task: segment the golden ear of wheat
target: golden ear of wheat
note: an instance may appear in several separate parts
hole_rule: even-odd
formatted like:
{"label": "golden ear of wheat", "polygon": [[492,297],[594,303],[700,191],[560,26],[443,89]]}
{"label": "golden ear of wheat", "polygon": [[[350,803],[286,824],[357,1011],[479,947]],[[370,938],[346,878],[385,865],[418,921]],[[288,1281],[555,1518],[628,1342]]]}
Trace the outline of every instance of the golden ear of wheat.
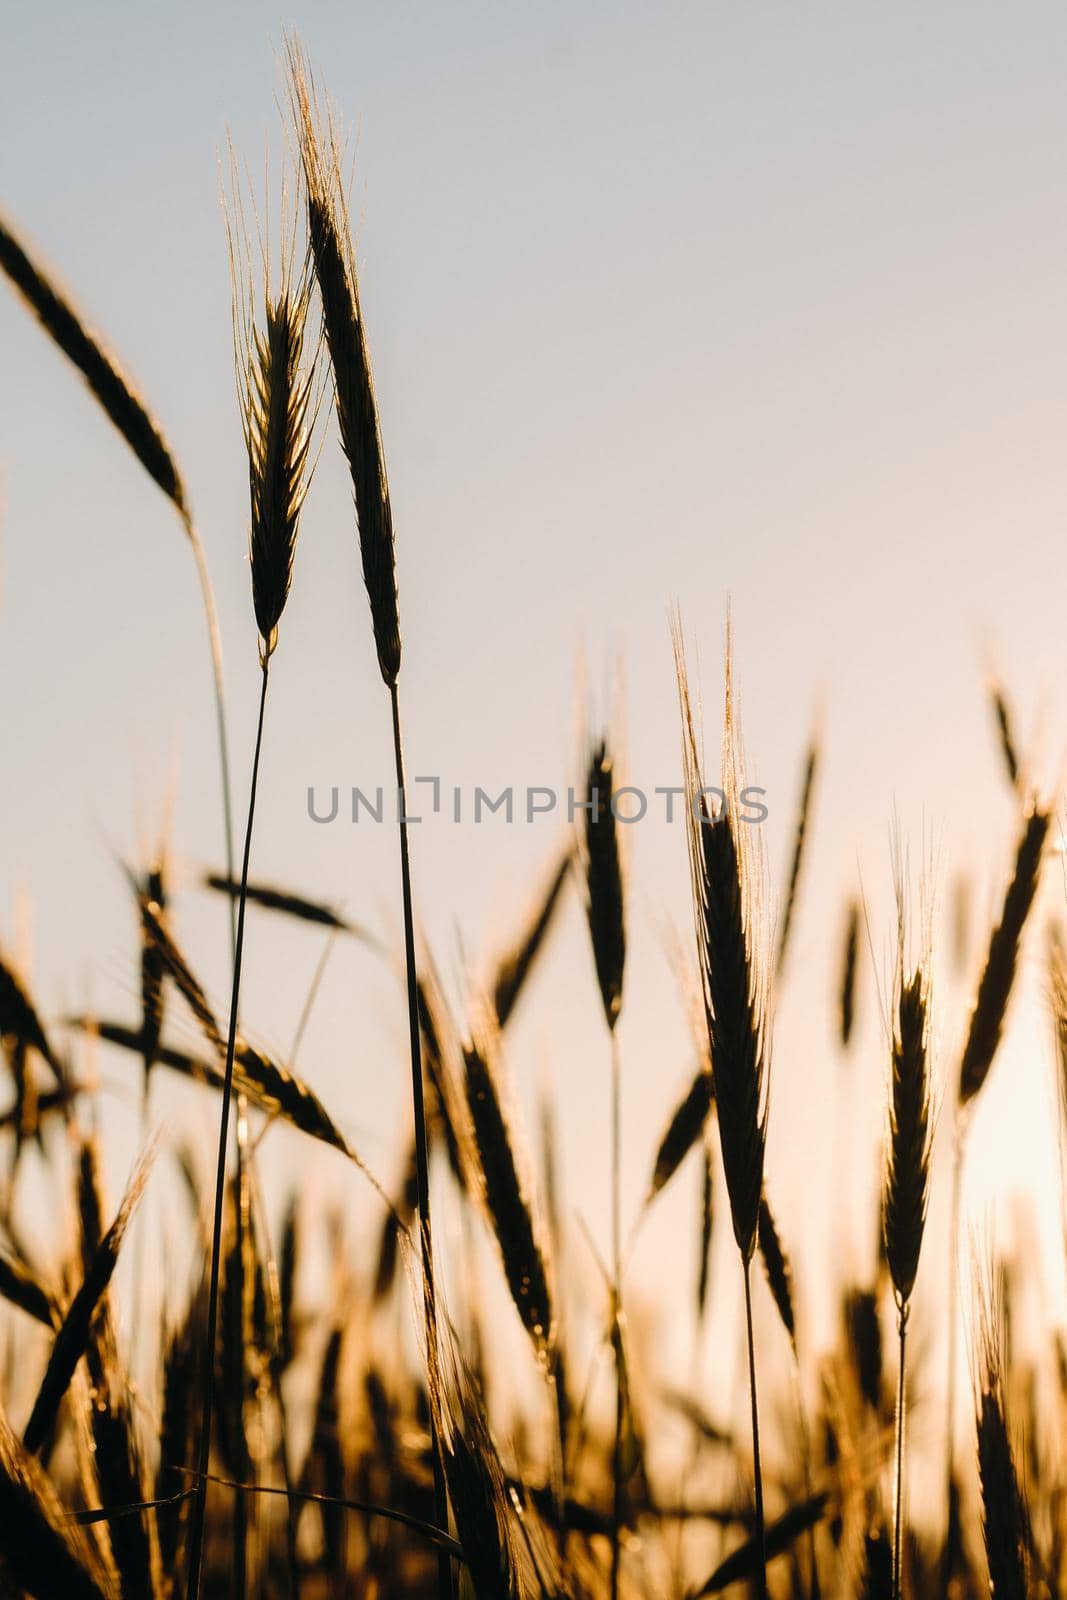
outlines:
{"label": "golden ear of wheat", "polygon": [[313,84],[299,47],[291,43],[288,54],[291,104],[305,183],[310,247],[322,308],[324,331],[334,377],[336,411],[342,445],[349,464],[355,499],[363,574],[370,603],[373,629],[380,669],[386,686],[394,687],[400,671],[401,649],[392,513],[384,453],[335,130],[329,119],[320,115]]}
{"label": "golden ear of wheat", "polygon": [[249,544],[254,608],[264,662],[276,647],[278,626],[290,592],[300,516],[313,469],[312,436],[321,391],[317,383],[318,343],[306,337],[311,293],[311,264],[306,252],[295,268],[295,231],[283,212],[280,270],[272,277],[266,244],[259,245],[260,263],[254,263],[245,223],[242,189],[235,158],[231,158],[231,204],[227,222],[233,290],[234,349],[240,413],[249,466],[250,510]]}
{"label": "golden ear of wheat", "polygon": [[586,906],[599,989],[609,1029],[615,1029],[621,1010],[626,948],[624,885],[617,822],[612,808],[615,790],[615,767],[605,739],[601,739],[590,752],[586,775],[583,849],[586,884]]}
{"label": "golden ear of wheat", "polygon": [[467,1098],[477,1152],[484,1206],[498,1243],[505,1273],[515,1306],[539,1357],[545,1358],[554,1340],[554,1318],[546,1244],[530,1199],[523,1154],[520,1149],[517,1129],[502,1088],[500,1064],[488,1033],[468,1044],[464,1051]]}
{"label": "golden ear of wheat", "polygon": [[890,1133],[884,1183],[883,1216],[886,1256],[898,1306],[902,1311],[910,1300],[916,1278],[927,1211],[931,1152],[930,1079],[928,1053],[928,999],[926,971],[920,964],[909,976],[900,971],[892,1047]]}
{"label": "golden ear of wheat", "polygon": [[1005,896],[1001,917],[991,935],[985,965],[981,974],[959,1072],[958,1095],[963,1107],[983,1088],[1000,1041],[1015,976],[1023,930],[1037,891],[1043,852],[1051,820],[1050,812],[1035,807],[1026,818],[1017,848],[1013,872]]}
{"label": "golden ear of wheat", "polygon": [[736,799],[737,783],[728,655],[724,786],[728,800],[714,816],[708,804],[698,753],[680,627],[674,629],[676,670],[682,719],[687,822],[693,899],[718,1125],[735,1239],[745,1262],[750,1261],[756,1245],[766,1137],[766,993],[756,960],[752,929],[754,887],[747,879],[748,866],[737,837],[731,799]]}
{"label": "golden ear of wheat", "polygon": [[976,1281],[979,1335],[978,1364],[975,1400],[979,1474],[982,1503],[982,1527],[989,1573],[990,1591],[999,1600],[1025,1600],[1028,1593],[1026,1556],[1028,1519],[1014,1459],[1004,1398],[1003,1309],[997,1302],[990,1282]]}
{"label": "golden ear of wheat", "polygon": [[172,455],[160,429],[118,364],[86,327],[75,309],[28,253],[9,225],[0,217],[0,265],[51,338],[83,376],[104,411],[154,481],[172,501],[188,527],[189,513],[184,487]]}
{"label": "golden ear of wheat", "polygon": [[847,1050],[851,1041],[855,1022],[860,922],[860,908],[857,900],[850,900],[846,911],[844,936],[842,947],[839,992],[839,1036],[842,1048]]}

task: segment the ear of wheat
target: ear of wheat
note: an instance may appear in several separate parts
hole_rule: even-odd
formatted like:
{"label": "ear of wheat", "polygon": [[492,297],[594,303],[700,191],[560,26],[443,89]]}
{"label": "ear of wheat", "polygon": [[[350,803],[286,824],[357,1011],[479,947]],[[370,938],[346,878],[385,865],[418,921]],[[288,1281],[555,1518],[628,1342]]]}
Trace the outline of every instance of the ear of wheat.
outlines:
{"label": "ear of wheat", "polygon": [[855,1020],[860,923],[860,908],[857,900],[850,900],[847,908],[841,958],[839,988],[839,1037],[843,1051],[848,1049],[852,1038]]}
{"label": "ear of wheat", "polygon": [[305,183],[309,240],[322,308],[324,331],[333,371],[338,425],[353,484],[362,563],[380,669],[387,687],[396,684],[400,667],[401,649],[392,512],[382,439],[348,216],[337,135],[331,120],[320,115],[313,84],[298,45],[289,45],[290,92]]}
{"label": "ear of wheat", "polygon": [[498,1244],[512,1298],[541,1361],[547,1360],[554,1339],[554,1317],[545,1239],[533,1209],[513,1117],[501,1084],[501,1070],[489,1031],[483,1031],[464,1048],[467,1094],[479,1163],[484,1204]]}
{"label": "ear of wheat", "polygon": [[621,1010],[626,948],[623,877],[617,821],[614,814],[615,768],[605,740],[600,740],[590,752],[585,783],[584,850],[587,914],[601,1000],[609,1029],[615,1029]]}
{"label": "ear of wheat", "polygon": [[906,1335],[911,1299],[917,1274],[928,1203],[932,1137],[928,1048],[928,974],[922,961],[912,970],[906,970],[904,916],[901,908],[891,1051],[891,1082],[888,1147],[883,1187],[883,1221],[886,1258],[898,1312],[899,1360],[896,1432],[895,1509],[892,1577],[894,1598],[901,1594],[906,1404]]}
{"label": "ear of wheat", "polygon": [[266,661],[276,648],[278,624],[290,593],[300,514],[310,483],[312,430],[317,409],[317,348],[306,332],[311,293],[311,265],[307,254],[297,263],[295,232],[290,237],[284,220],[280,267],[274,282],[265,249],[260,287],[251,259],[239,181],[234,162],[232,218],[228,225],[233,291],[234,351],[240,414],[249,467],[250,513],[249,542],[254,609],[261,642],[261,658]]}
{"label": "ear of wheat", "polygon": [[1025,1600],[1029,1592],[1027,1573],[1027,1517],[1010,1436],[1004,1394],[1003,1313],[989,1281],[975,1283],[979,1317],[979,1338],[975,1396],[979,1475],[982,1504],[982,1523],[991,1594],[1002,1600]]}
{"label": "ear of wheat", "polygon": [[[762,1185],[765,1138],[766,1037],[765,994],[752,943],[752,891],[731,805],[727,802],[716,816],[709,807],[699,760],[681,637],[675,632],[676,662],[683,726],[683,749],[692,885],[717,1118],[736,1242],[744,1260],[750,1261],[755,1247]],[[727,793],[736,796],[736,778],[730,775],[733,762],[733,713],[728,691],[726,719]]]}
{"label": "ear of wheat", "polygon": [[991,935],[985,964],[980,978],[959,1071],[959,1102],[964,1107],[979,1093],[989,1073],[1000,1040],[1015,977],[1023,931],[1037,891],[1043,854],[1051,818],[1049,812],[1035,807],[1027,817],[1019,839],[1012,876],[1007,887],[1001,917]]}
{"label": "ear of wheat", "polygon": [[734,1234],[741,1259],[744,1280],[754,1469],[758,1593],[766,1595],[765,1535],[751,1292],[751,1260],[757,1241],[766,1145],[767,992],[755,949],[756,893],[744,844],[737,834],[738,740],[734,719],[732,687],[731,630],[727,622],[722,792],[724,799],[717,813],[709,806],[699,758],[680,621],[673,626],[676,673],[681,712],[685,800],[693,903],[719,1135]]}
{"label": "ear of wheat", "polygon": [[890,1126],[884,1185],[883,1208],[886,1255],[898,1309],[903,1313],[911,1298],[918,1269],[928,1201],[932,1135],[928,1033],[928,976],[922,964],[909,973],[900,970],[892,1041]]}
{"label": "ear of wheat", "polygon": [[780,974],[784,967],[793,926],[810,825],[812,807],[820,756],[819,737],[813,736],[806,754],[783,912],[780,927],[776,957],[776,971]]}

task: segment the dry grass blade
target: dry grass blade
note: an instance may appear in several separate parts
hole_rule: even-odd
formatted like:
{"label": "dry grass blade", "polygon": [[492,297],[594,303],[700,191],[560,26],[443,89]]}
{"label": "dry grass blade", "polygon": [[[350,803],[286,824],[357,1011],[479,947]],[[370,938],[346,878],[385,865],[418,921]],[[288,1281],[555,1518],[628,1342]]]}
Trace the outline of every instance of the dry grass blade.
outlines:
{"label": "dry grass blade", "polygon": [[[372,943],[376,942],[367,931],[344,918],[330,906],[306,898],[279,887],[258,883],[249,883],[246,888],[246,900],[262,909],[274,911],[311,924],[347,934]],[[220,873],[207,873],[203,880],[205,886],[235,900],[241,891],[239,882]]]}
{"label": "dry grass blade", "polygon": [[810,821],[815,782],[818,768],[820,751],[817,738],[813,738],[807,752],[793,844],[789,875],[777,949],[776,966],[779,973],[783,970],[793,925]]}
{"label": "dry grass blade", "polygon": [[548,1268],[541,1236],[528,1196],[514,1122],[502,1095],[499,1063],[490,1060],[490,1043],[484,1038],[470,1043],[465,1051],[467,1097],[479,1162],[484,1204],[498,1244],[512,1298],[540,1358],[546,1358],[553,1339],[553,1313]]}
{"label": "dry grass blade", "polygon": [[600,995],[609,1029],[614,1029],[620,1015],[626,950],[624,892],[617,822],[614,814],[615,766],[603,739],[591,751],[586,774],[583,851],[586,886],[586,906]]}
{"label": "dry grass blade", "polygon": [[498,1025],[503,1030],[511,1016],[525,984],[549,933],[570,872],[572,857],[568,849],[556,865],[532,917],[513,947],[498,961],[495,976],[491,986],[492,1001]]}
{"label": "dry grass blade", "polygon": [[145,937],[157,951],[165,972],[173,981],[209,1040],[220,1055],[224,1055],[226,1046],[213,1009],[209,1003],[205,993],[164,922],[160,908],[138,890],[138,895]]}
{"label": "dry grass blade", "polygon": [[705,1139],[703,1153],[701,1193],[700,1229],[696,1298],[696,1310],[698,1321],[702,1321],[707,1308],[710,1279],[712,1246],[714,1230],[714,1177],[710,1145]]}
{"label": "dry grass blade", "polygon": [[1018,788],[1021,770],[1013,727],[1013,719],[1002,684],[993,678],[989,687],[990,699],[998,736],[998,742],[1009,782],[1013,788]]}
{"label": "dry grass blade", "polygon": [[[752,910],[746,864],[729,802],[713,816],[707,802],[698,754],[681,638],[675,631],[676,666],[683,725],[683,741],[692,886],[718,1124],[735,1237],[744,1261],[751,1260],[756,1240],[765,1144],[765,1000],[752,946]],[[724,745],[728,799],[736,790],[731,699],[728,687]]]}
{"label": "dry grass blade", "polygon": [[373,628],[381,674],[388,687],[395,685],[399,673],[401,653],[393,526],[387,475],[342,176],[340,152],[333,124],[320,116],[315,91],[299,48],[293,43],[288,47],[291,99],[305,182],[310,246],[321,301],[325,336],[333,369],[339,429],[354,488],[363,573],[370,602]]}
{"label": "dry grass blade", "polygon": [[976,1408],[977,1445],[982,1504],[982,1524],[989,1574],[990,1593],[998,1600],[1026,1600],[1028,1591],[1026,1558],[1027,1536],[1027,1517],[1014,1459],[1004,1402],[1004,1367],[1001,1343],[1001,1316],[990,1290],[980,1283],[977,1288],[979,1311],[979,1339]]}
{"label": "dry grass blade", "polygon": [[29,255],[6,223],[0,217],[0,264],[52,339],[83,376],[105,412],[147,472],[188,522],[187,502],[180,475],[160,429],[117,364],[85,326],[77,312]]}
{"label": "dry grass blade", "polygon": [[515,1515],[496,1447],[485,1419],[484,1406],[465,1372],[459,1376],[443,1451],[450,1498],[475,1600],[525,1600],[526,1591],[514,1529]]}
{"label": "dry grass blade", "polygon": [[[289,1123],[293,1127],[343,1154],[360,1169],[386,1204],[391,1205],[380,1184],[336,1124],[316,1094],[302,1078],[239,1038],[235,1052],[233,1083],[235,1091],[246,1096],[258,1108]],[[221,1090],[224,1084],[223,1072],[210,1062],[163,1044],[156,1051],[156,1062],[210,1088]],[[142,1032],[113,1022],[77,1017],[70,1019],[70,1025],[94,1032],[103,1040],[125,1050],[140,1053]]]}
{"label": "dry grass blade", "polygon": [[875,1414],[881,1414],[883,1399],[883,1356],[881,1323],[879,1319],[879,1296],[873,1290],[854,1288],[845,1293],[842,1310],[846,1346],[860,1394]]}
{"label": "dry grass blade", "polygon": [[131,1217],[144,1191],[155,1152],[155,1147],[150,1147],[140,1160],[131,1178],[119,1210],[101,1242],[57,1332],[42,1381],[23,1435],[24,1448],[33,1456],[41,1449],[49,1435],[78,1363],[88,1346],[94,1317],[109,1286]]}
{"label": "dry grass blade", "polygon": [[842,1048],[847,1050],[852,1037],[855,1021],[856,998],[859,964],[860,905],[856,900],[851,900],[847,909],[841,961],[839,989],[839,1036]]}
{"label": "dry grass blade", "polygon": [[183,1541],[191,1491],[184,1492],[185,1477],[195,1461],[196,1381],[197,1363],[203,1340],[202,1327],[205,1309],[202,1293],[191,1297],[184,1317],[166,1343],[164,1355],[159,1459],[156,1477],[156,1494],[161,1503],[156,1512],[156,1525],[163,1571],[171,1571]]}
{"label": "dry grass blade", "polygon": [[770,1207],[765,1196],[760,1201],[758,1232],[758,1245],[769,1287],[781,1320],[795,1351],[796,1347],[796,1323],[792,1268],[782,1242]]}
{"label": "dry grass blade", "polygon": [[15,1437],[4,1414],[0,1411],[0,1558],[5,1572],[17,1591],[41,1600],[113,1600],[114,1590],[100,1568],[91,1546],[71,1524],[48,1477]]}
{"label": "dry grass blade", "polygon": [[959,1073],[959,1102],[965,1106],[981,1089],[987,1077],[999,1043],[1015,977],[1022,935],[1039,883],[1042,856],[1050,823],[1050,812],[1036,808],[1027,816],[1017,849],[1013,873],[1007,889],[1000,921],[993,930],[971,1017]]}
{"label": "dry grass blade", "polygon": [[[152,1067],[161,1036],[164,1017],[164,982],[165,970],[156,941],[150,936],[142,916],[141,925],[141,986],[143,1045],[146,1097]],[[160,920],[165,914],[167,901],[164,862],[161,856],[146,875],[143,891],[144,898],[155,908]]]}
{"label": "dry grass blade", "polygon": [[64,1075],[62,1065],[52,1048],[38,1014],[26,989],[13,964],[0,951],[0,1039],[34,1049],[50,1067],[58,1080],[62,1082]]}
{"label": "dry grass blade", "polygon": [[647,1206],[665,1188],[691,1150],[701,1141],[714,1101],[714,1080],[708,1066],[701,1065],[686,1092],[674,1111],[662,1136],[655,1157],[646,1202]]}
{"label": "dry grass blade", "polygon": [[373,1292],[376,1302],[384,1299],[391,1289],[396,1276],[404,1225],[409,1228],[417,1215],[418,1197],[417,1168],[415,1148],[412,1139],[405,1161],[403,1176],[395,1206],[384,1219],[380,1240]]}
{"label": "dry grass blade", "polygon": [[910,975],[905,974],[901,960],[898,973],[896,1014],[892,1043],[890,1129],[884,1182],[883,1215],[886,1255],[898,1309],[902,1310],[909,1303],[917,1274],[928,1201],[932,1137],[930,1083],[928,1052],[928,978],[921,963]]}
{"label": "dry grass blade", "polygon": [[54,1330],[59,1318],[58,1307],[54,1296],[33,1274],[26,1265],[4,1252],[0,1252],[0,1297],[20,1309],[44,1327]]}
{"label": "dry grass blade", "polygon": [[[823,1491],[793,1506],[767,1527],[765,1543],[767,1559],[786,1553],[801,1536],[820,1522],[825,1515],[829,1504],[829,1495]],[[760,1568],[760,1548],[756,1537],[748,1539],[726,1558],[699,1589],[691,1593],[690,1600],[701,1600],[705,1596],[718,1593],[732,1584],[755,1578]]]}
{"label": "dry grass blade", "polygon": [[66,1117],[73,1100],[84,1086],[77,1082],[68,1081],[62,1088],[34,1095],[33,1116],[30,1125],[26,1126],[24,1120],[24,1108],[17,1104],[0,1114],[0,1128],[14,1128],[17,1135],[24,1138],[30,1135],[38,1136],[44,1121],[60,1114]]}
{"label": "dry grass blade", "polygon": [[140,1450],[130,1410],[122,1391],[122,1381],[114,1365],[110,1365],[105,1382],[96,1385],[91,1420],[95,1463],[102,1507],[122,1509],[125,1514],[110,1518],[108,1531],[113,1557],[119,1576],[123,1600],[153,1600],[159,1589],[156,1549],[146,1513],[147,1489]]}

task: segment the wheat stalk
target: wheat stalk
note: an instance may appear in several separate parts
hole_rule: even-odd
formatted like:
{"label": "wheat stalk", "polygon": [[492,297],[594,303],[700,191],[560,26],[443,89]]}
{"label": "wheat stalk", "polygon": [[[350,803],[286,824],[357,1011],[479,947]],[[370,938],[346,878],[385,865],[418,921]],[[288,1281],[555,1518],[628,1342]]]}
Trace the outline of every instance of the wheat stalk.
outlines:
{"label": "wheat stalk", "polygon": [[616,1409],[612,1467],[613,1501],[611,1549],[611,1598],[617,1600],[620,1578],[620,1531],[625,1515],[622,1458],[625,1399],[622,1363],[621,1108],[621,1070],[617,1026],[621,1011],[626,952],[626,932],[623,871],[617,820],[613,811],[617,770],[604,738],[590,750],[586,769],[582,847],[587,916],[598,986],[611,1043],[611,1230],[612,1273],[611,1308],[612,1341],[616,1356]]}
{"label": "wheat stalk", "polygon": [[896,1438],[893,1586],[894,1600],[899,1600],[901,1584],[906,1406],[906,1332],[927,1214],[932,1134],[928,1048],[929,976],[924,962],[906,971],[904,914],[901,907],[898,923],[898,948],[891,1060],[889,1129],[882,1202],[885,1251],[898,1314],[899,1357]]}
{"label": "wheat stalk", "polygon": [[[970,1018],[957,1081],[956,1127],[950,1223],[948,1374],[945,1453],[946,1459],[946,1511],[949,1531],[945,1546],[947,1564],[955,1547],[954,1490],[957,1293],[957,1258],[961,1187],[969,1110],[990,1073],[1002,1033],[1014,983],[1024,929],[1037,893],[1044,850],[1051,820],[1051,812],[1035,804],[1025,817],[1017,845],[1012,874],[1006,890],[1000,918],[992,931]],[[942,1576],[946,1583],[951,1575],[946,1569]]]}
{"label": "wheat stalk", "polygon": [[[406,785],[398,685],[401,649],[392,511],[380,428],[336,134],[331,120],[322,118],[300,47],[291,41],[288,52],[290,96],[305,184],[309,241],[322,310],[324,333],[332,366],[338,426],[353,485],[362,569],[369,601],[379,669],[390,696],[398,806],[412,1097],[416,1150],[426,1348],[431,1390],[441,1388],[429,1180],[429,1164],[407,814]],[[436,1517],[441,1528],[447,1525],[448,1506],[444,1467],[431,1414]],[[453,1572],[446,1552],[438,1555],[438,1576],[441,1600],[451,1600]]]}
{"label": "wheat stalk", "polygon": [[[730,630],[727,626],[723,766],[723,803],[715,814],[709,806],[698,752],[680,622],[673,625],[676,674],[681,712],[687,826],[693,902],[719,1134],[735,1239],[740,1254],[744,1279],[758,1545],[763,1548],[764,1519],[751,1293],[751,1260],[757,1241],[766,1137],[766,994],[754,944],[754,892],[745,848],[733,820],[739,791],[737,733],[734,722]],[[760,1595],[766,1594],[765,1558],[758,1573]]]}
{"label": "wheat stalk", "polygon": [[308,368],[302,367],[310,289],[307,263],[293,276],[291,247],[283,242],[280,278],[275,286],[264,258],[261,322],[256,319],[256,300],[239,220],[229,229],[234,283],[234,327],[239,403],[248,460],[250,497],[250,545],[253,603],[260,640],[261,684],[242,863],[219,1134],[202,1389],[198,1470],[188,1552],[188,1600],[199,1600],[202,1572],[204,1527],[213,1417],[213,1382],[231,1096],[233,1092],[249,868],[270,666],[278,640],[278,629],[290,589],[300,513],[311,471],[310,432],[314,417],[315,363],[313,351]]}

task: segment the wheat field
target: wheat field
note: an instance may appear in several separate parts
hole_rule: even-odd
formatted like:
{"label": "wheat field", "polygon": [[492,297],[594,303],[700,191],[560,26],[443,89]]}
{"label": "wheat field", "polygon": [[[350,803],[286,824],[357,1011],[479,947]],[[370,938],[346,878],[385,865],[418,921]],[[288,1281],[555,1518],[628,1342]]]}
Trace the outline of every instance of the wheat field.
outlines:
{"label": "wheat field", "polygon": [[[1051,1309],[1036,1251],[1007,1249],[963,1213],[972,1121],[1000,1070],[1023,970],[1039,966],[1043,1072],[1060,1150],[1067,1146],[1067,925],[1060,867],[1061,795],[1034,778],[1007,688],[990,676],[986,719],[1013,825],[975,868],[998,883],[987,912],[940,885],[932,851],[885,818],[891,895],[869,895],[859,872],[841,901],[833,945],[799,940],[830,731],[816,718],[790,803],[784,870],[775,882],[752,805],[729,599],[710,623],[675,596],[663,623],[663,660],[676,718],[677,852],[688,872],[689,919],[666,935],[690,1065],[660,1092],[662,1125],[641,1128],[642,1168],[627,1167],[622,1133],[635,1074],[624,1027],[652,909],[633,884],[624,719],[588,709],[573,743],[576,796],[488,963],[458,986],[420,918],[420,870],[440,839],[409,820],[418,756],[408,734],[406,593],[440,583],[431,556],[406,563],[372,358],[384,336],[363,313],[344,119],[294,35],[282,50],[281,177],[260,185],[232,149],[224,181],[234,352],[255,654],[226,655],[194,496],[154,410],[14,219],[0,215],[5,317],[28,316],[82,380],[83,401],[111,423],[110,448],[167,500],[203,609],[197,677],[219,759],[194,781],[217,797],[217,858],[192,880],[168,824],[115,863],[129,899],[128,1008],[122,1015],[40,992],[14,937],[0,944],[0,1020],[6,1093],[0,1124],[0,1594],[42,1597],[418,1597],[530,1600],[709,1596],[1056,1596],[1067,1592],[1067,1336]],[[315,473],[323,450],[339,448],[349,482],[352,565],[374,668],[352,687],[352,719],[379,718],[392,765],[379,779],[399,800],[377,835],[394,882],[382,916],[257,873],[263,797],[286,754],[271,725],[269,686],[284,678],[303,548],[316,535]],[[326,962],[337,949],[369,965],[406,1022],[377,1071],[404,1087],[405,1113],[386,1166],[361,1148],[359,1111],[305,1068],[301,1042]],[[777,1198],[776,1074],[797,1069],[773,1023],[786,984],[818,996],[836,1100],[813,1104],[823,1155],[796,1156],[814,1187],[824,1157],[835,1174],[821,1251],[794,1253],[813,1220]],[[534,1091],[516,1083],[509,1046],[520,1011],[553,1017],[552,987],[540,982],[565,916],[581,925],[582,980],[600,1059],[569,1059]],[[295,977],[286,998],[301,1021],[290,1049],[269,1047],[241,982],[282,926],[318,960],[310,995]],[[597,1085],[599,1109],[581,1134],[606,1157],[602,1230],[569,1203],[559,1130],[569,1115],[567,1076],[579,1071]],[[635,1260],[638,1241],[670,1197],[683,1217],[670,1344],[693,1352],[688,1372],[668,1358]],[[122,1077],[140,1154],[121,1172],[103,1155],[114,1080]],[[184,937],[183,908],[192,895],[211,902],[227,959],[207,959]],[[858,1085],[876,1108],[881,1148],[871,1150],[840,1111]],[[253,727],[233,726],[228,689],[257,706]],[[317,1179],[329,1164],[352,1181],[332,1203]],[[934,1183],[949,1197],[946,1228],[927,1226]],[[270,1158],[283,1128],[298,1153],[288,1169]],[[1045,1228],[1061,1248],[1067,1192]],[[832,1263],[818,1281],[801,1281],[812,1259]]]}

